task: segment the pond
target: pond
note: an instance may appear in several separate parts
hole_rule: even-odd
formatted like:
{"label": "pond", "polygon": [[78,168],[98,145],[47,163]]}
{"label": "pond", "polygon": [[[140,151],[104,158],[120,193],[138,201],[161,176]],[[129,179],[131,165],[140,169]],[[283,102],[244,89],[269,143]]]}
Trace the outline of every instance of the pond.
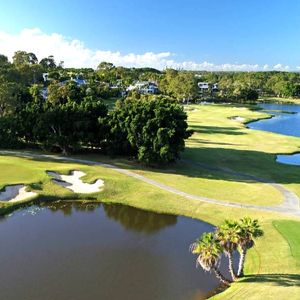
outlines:
{"label": "pond", "polygon": [[2,243],[0,249],[0,281],[1,299],[10,300],[62,299],[83,300],[95,299],[150,300],[203,299],[212,294],[219,287],[219,283],[213,275],[195,267],[195,257],[189,251],[189,244],[204,232],[214,230],[212,225],[193,219],[153,213],[119,205],[62,203],[60,202],[23,209],[1,219],[0,234]]}
{"label": "pond", "polygon": [[300,137],[300,105],[292,104],[284,104],[266,103],[262,103],[257,105],[267,112],[273,115],[273,118],[261,120],[249,123],[247,126],[252,129],[262,130],[281,134]]}
{"label": "pond", "polygon": [[[273,118],[261,120],[249,123],[248,122],[248,127],[252,129],[262,130],[281,134],[286,135],[300,137],[300,105],[292,104],[264,103],[257,105],[265,111],[273,115]],[[291,155],[277,155],[276,161],[280,163],[295,165],[300,165],[300,154],[293,154]]]}

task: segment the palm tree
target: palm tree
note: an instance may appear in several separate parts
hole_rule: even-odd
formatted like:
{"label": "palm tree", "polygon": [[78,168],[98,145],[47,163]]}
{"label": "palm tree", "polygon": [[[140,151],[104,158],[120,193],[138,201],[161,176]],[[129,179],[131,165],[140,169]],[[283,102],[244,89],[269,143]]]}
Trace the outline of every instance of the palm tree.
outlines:
{"label": "palm tree", "polygon": [[254,239],[262,236],[263,234],[263,230],[261,229],[257,219],[252,219],[248,217],[241,218],[238,224],[238,225],[240,229],[239,232],[239,239],[238,241],[240,256],[238,271],[237,276],[240,277],[244,275],[243,272],[244,265],[247,252],[247,250],[253,247],[255,243],[254,244]]}
{"label": "palm tree", "polygon": [[228,258],[229,264],[229,271],[231,276],[233,280],[236,280],[237,278],[236,274],[234,270],[233,261],[233,252],[237,249],[238,245],[239,237],[239,233],[240,229],[237,222],[235,221],[229,220],[225,220],[225,221],[222,225],[218,227],[215,234],[216,238],[219,242],[223,249],[225,254]]}
{"label": "palm tree", "polygon": [[222,251],[222,248],[215,238],[213,233],[204,233],[201,237],[201,239],[195,240],[197,241],[190,245],[190,249],[193,254],[198,254],[196,262],[196,266],[200,265],[205,271],[214,272],[216,276],[223,284],[228,285],[230,284],[228,280],[222,275],[218,268]]}

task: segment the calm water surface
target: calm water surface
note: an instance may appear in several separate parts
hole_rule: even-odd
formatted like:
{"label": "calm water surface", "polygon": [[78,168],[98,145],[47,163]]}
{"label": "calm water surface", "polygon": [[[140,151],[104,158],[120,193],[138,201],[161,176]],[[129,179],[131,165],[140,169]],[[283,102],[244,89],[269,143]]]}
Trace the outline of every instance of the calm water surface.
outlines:
{"label": "calm water surface", "polygon": [[150,300],[203,299],[214,291],[219,285],[214,276],[195,268],[195,258],[188,250],[189,244],[205,231],[210,231],[214,228],[206,223],[188,218],[156,214],[118,205],[98,205],[53,204],[43,207],[34,207],[21,210],[1,220],[0,233],[2,243],[0,249],[0,299],[7,300],[58,300],[62,299],[83,300],[95,299]]}
{"label": "calm water surface", "polygon": [[[248,128],[262,130],[286,135],[300,137],[300,105],[290,104],[278,104],[264,103],[257,105],[262,108],[267,112],[271,113],[274,117],[270,119],[261,120],[249,123]],[[277,155],[276,161],[285,164],[300,165],[300,154],[295,154],[291,155]],[[286,113],[282,113],[283,110]]]}
{"label": "calm water surface", "polygon": [[[249,123],[248,128],[262,130],[287,135],[300,137],[300,105],[290,104],[279,104],[263,103],[258,105],[260,107],[266,111],[274,115],[274,117],[270,119],[261,120]],[[280,111],[289,112],[287,113],[280,113]]]}

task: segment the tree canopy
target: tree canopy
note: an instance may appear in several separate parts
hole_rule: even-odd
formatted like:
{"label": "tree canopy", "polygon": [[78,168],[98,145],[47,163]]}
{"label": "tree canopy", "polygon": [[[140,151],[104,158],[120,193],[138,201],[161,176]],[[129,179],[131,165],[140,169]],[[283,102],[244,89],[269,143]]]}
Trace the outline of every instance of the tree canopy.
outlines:
{"label": "tree canopy", "polygon": [[184,140],[190,136],[191,132],[187,130],[187,116],[183,109],[176,101],[161,97],[156,97],[152,98],[146,97],[142,97],[139,99],[128,99],[124,101],[119,101],[115,109],[110,115],[109,123],[111,130],[109,147],[112,152],[119,154],[120,152],[135,155],[138,160],[151,164],[176,161],[180,157],[180,152],[184,150],[185,142]]}

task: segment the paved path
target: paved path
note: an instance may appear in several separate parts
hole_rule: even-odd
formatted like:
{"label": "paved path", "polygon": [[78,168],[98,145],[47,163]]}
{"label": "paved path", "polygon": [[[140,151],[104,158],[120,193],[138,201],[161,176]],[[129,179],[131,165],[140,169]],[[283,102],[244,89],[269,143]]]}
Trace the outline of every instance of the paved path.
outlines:
{"label": "paved path", "polygon": [[197,166],[212,170],[225,172],[228,173],[272,185],[275,188],[281,192],[284,198],[284,202],[280,205],[276,206],[260,206],[248,204],[241,204],[214,199],[190,194],[148,178],[142,175],[140,175],[129,170],[121,168],[111,164],[104,163],[81,159],[66,157],[57,155],[33,154],[28,152],[10,151],[0,151],[0,154],[7,155],[15,155],[20,157],[24,157],[42,159],[47,159],[71,162],[99,166],[111,169],[117,172],[131,177],[166,191],[183,197],[189,199],[196,200],[207,203],[229,207],[251,209],[260,211],[281,213],[293,216],[300,217],[299,198],[294,194],[281,185],[274,183],[267,182],[266,180],[260,179],[250,175],[241,173],[228,169],[211,167],[204,164],[196,163]]}
{"label": "paved path", "polygon": [[299,204],[300,206],[300,200],[295,193],[294,193],[290,191],[282,185],[270,181],[259,177],[239,172],[233,170],[229,168],[223,168],[219,167],[211,166],[207,164],[193,161],[189,160],[182,160],[186,163],[192,166],[193,167],[199,167],[206,170],[215,171],[235,176],[256,182],[260,182],[271,186],[277,190],[282,194],[283,198],[283,202],[280,206],[293,209],[300,209]]}

